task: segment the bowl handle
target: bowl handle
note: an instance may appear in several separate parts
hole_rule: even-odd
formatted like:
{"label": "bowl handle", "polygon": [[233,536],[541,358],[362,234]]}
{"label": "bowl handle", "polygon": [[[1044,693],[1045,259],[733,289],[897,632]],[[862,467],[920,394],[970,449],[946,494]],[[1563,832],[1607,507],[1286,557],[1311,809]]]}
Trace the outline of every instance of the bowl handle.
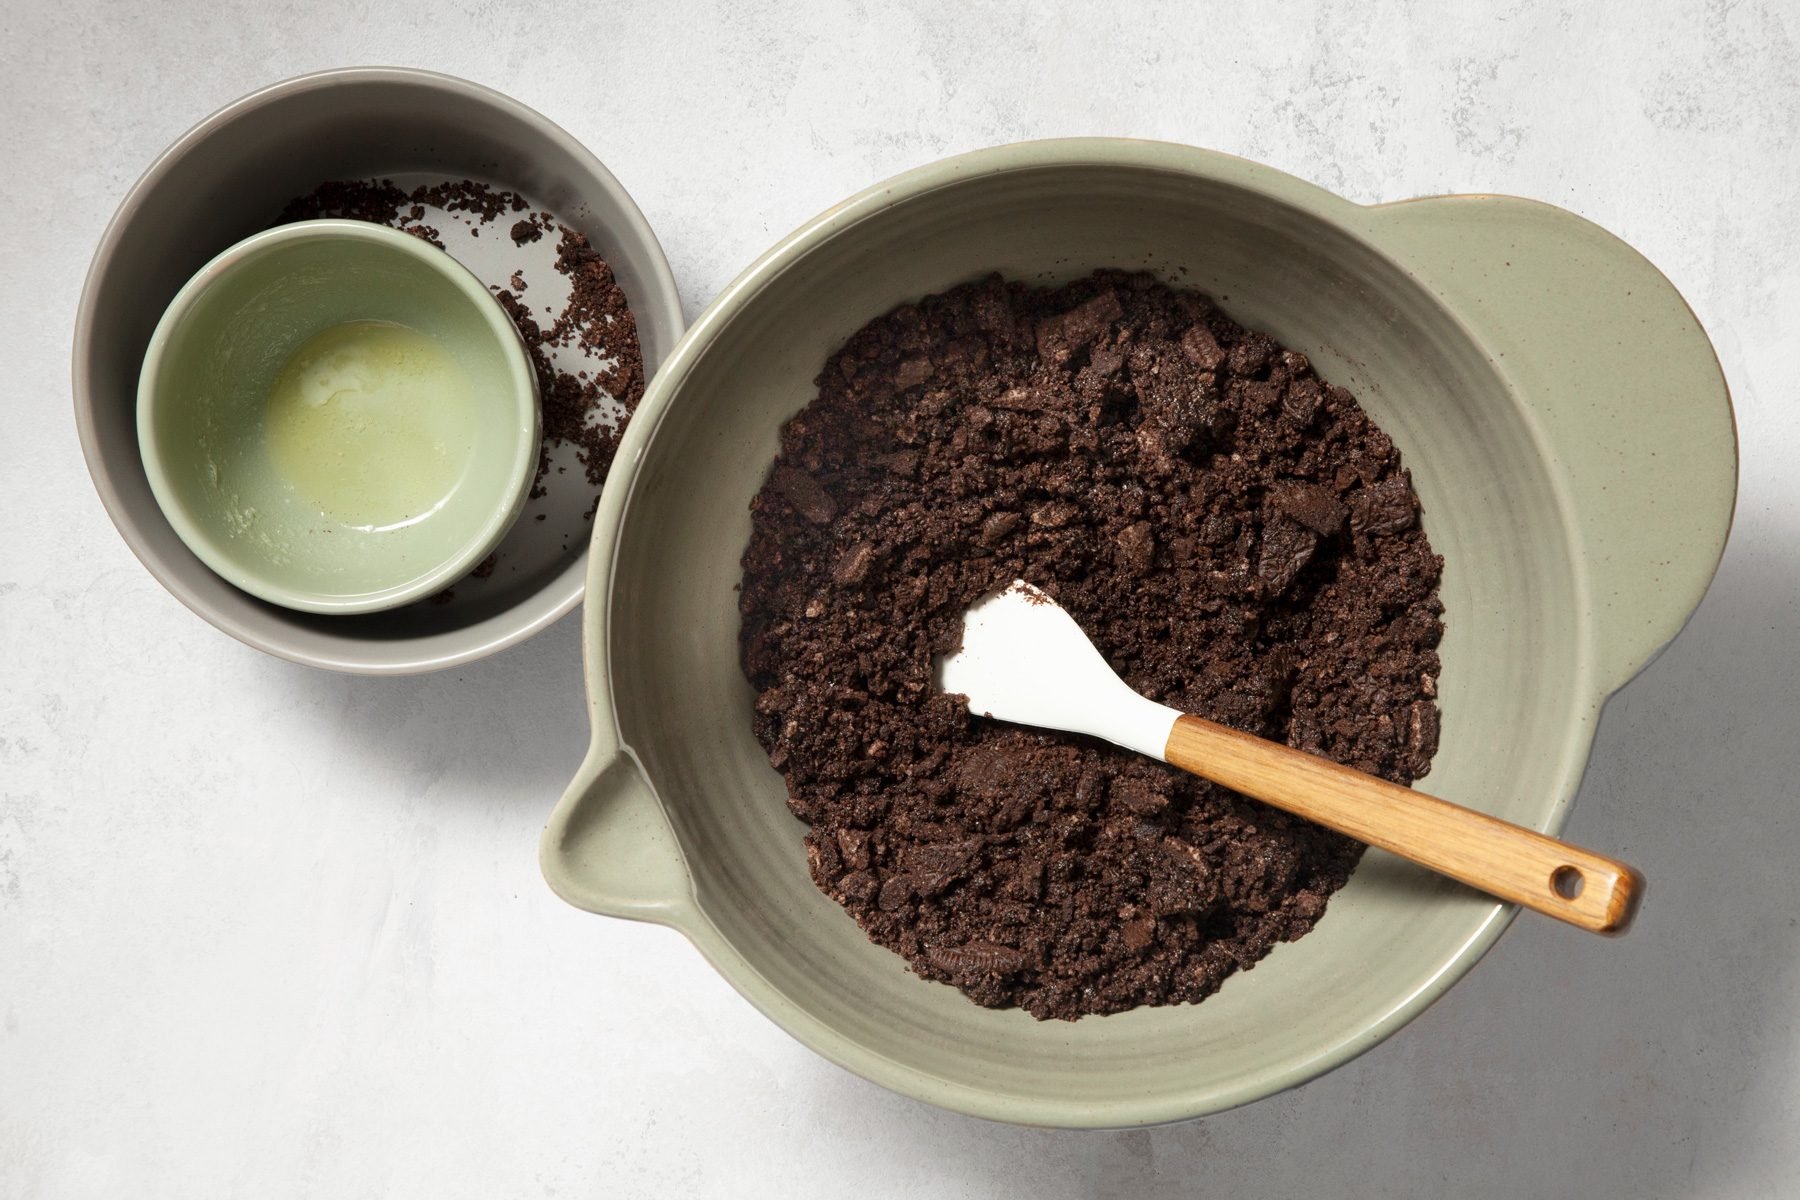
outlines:
{"label": "bowl handle", "polygon": [[1565,511],[1584,571],[1582,596],[1603,695],[1623,685],[1673,639],[1702,598],[1722,554],[1733,515],[1737,473],[1736,431],[1726,382],[1707,334],[1674,286],[1644,257],[1602,228],[1558,207],[1508,196],[1465,195],[1426,198],[1363,209],[1371,238],[1399,259],[1469,327],[1531,412],[1556,462],[1569,503]]}
{"label": "bowl handle", "polygon": [[555,808],[540,843],[540,864],[551,889],[568,903],[593,913],[685,927],[693,910],[693,889],[685,860],[661,804],[636,756],[611,738],[596,738],[585,762]]}

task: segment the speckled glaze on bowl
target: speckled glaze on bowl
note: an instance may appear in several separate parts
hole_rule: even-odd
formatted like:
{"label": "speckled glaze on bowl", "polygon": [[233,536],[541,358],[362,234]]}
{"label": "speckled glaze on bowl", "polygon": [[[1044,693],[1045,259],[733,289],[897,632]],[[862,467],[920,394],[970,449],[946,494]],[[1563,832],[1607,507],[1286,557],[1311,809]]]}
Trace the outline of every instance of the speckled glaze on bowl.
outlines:
{"label": "speckled glaze on bowl", "polygon": [[128,546],[168,590],[203,619],[245,643],[295,662],[359,674],[403,674],[447,668],[516,644],[548,626],[580,602],[587,574],[590,491],[560,489],[507,535],[505,568],[478,587],[457,587],[455,599],[352,616],[305,613],[280,608],[231,586],[190,552],[158,509],[137,450],[134,394],[145,350],[161,313],[185,282],[217,253],[274,222],[288,201],[325,181],[423,173],[445,180],[469,177],[526,193],[583,233],[611,265],[636,317],[646,375],[653,375],[683,331],[678,292],[658,241],[631,197],[594,155],[549,119],[498,92],[452,76],[401,68],[357,66],[288,79],[235,101],[202,121],[167,149],[129,191],[100,241],[84,287],[74,334],[72,381],[78,432],[95,488]]}
{"label": "speckled glaze on bowl", "polygon": [[679,928],[750,1001],[819,1053],[896,1091],[971,1114],[1030,1124],[1118,1128],[1214,1113],[1307,1081],[1373,1046],[1415,1016],[1472,967],[1506,927],[1515,910],[1372,851],[1314,932],[1232,979],[1206,1003],[1043,1025],[1016,1011],[984,1011],[875,946],[810,881],[782,783],[750,732],[752,693],[738,670],[736,587],[752,497],[774,457],[780,424],[815,393],[810,382],[833,346],[890,306],[996,270],[1023,280],[1063,281],[1102,266],[1143,267],[1214,294],[1235,318],[1307,353],[1325,378],[1349,387],[1401,448],[1423,501],[1432,544],[1445,556],[1441,743],[1430,790],[1540,830],[1560,831],[1577,789],[1602,703],[1679,631],[1710,581],[1726,540],[1737,486],[1735,434],[1726,386],[1709,342],[1681,297],[1646,260],[1603,230],[1555,207],[1506,197],[1454,195],[1364,208],[1257,164],[1190,147],[1085,139],[1002,147],[933,164],[861,193],[791,234],[735,281],[691,329],[648,391],[598,515],[584,638],[594,744],[545,831],[542,864],[553,888],[577,907]]}

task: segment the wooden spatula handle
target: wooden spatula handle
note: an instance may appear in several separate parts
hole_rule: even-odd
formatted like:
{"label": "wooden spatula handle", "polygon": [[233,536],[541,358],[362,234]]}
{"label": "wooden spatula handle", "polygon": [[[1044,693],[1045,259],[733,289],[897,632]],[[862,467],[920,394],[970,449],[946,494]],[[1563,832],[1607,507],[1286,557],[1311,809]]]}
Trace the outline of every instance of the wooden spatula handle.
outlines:
{"label": "wooden spatula handle", "polygon": [[1362,841],[1387,850],[1482,891],[1592,931],[1614,935],[1623,933],[1633,919],[1645,881],[1632,867],[1503,820],[1380,779],[1330,761],[1186,714],[1174,722],[1164,756],[1171,764]]}

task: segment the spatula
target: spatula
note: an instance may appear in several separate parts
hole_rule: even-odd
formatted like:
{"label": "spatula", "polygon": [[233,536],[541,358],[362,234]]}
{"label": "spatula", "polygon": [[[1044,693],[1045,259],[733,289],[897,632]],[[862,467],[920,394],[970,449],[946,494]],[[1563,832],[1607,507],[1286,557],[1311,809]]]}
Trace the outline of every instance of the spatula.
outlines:
{"label": "spatula", "polygon": [[966,612],[961,648],[938,662],[938,685],[945,693],[965,695],[975,714],[1021,724],[1092,735],[1157,759],[1400,856],[1481,891],[1591,931],[1622,934],[1634,917],[1644,880],[1632,867],[1531,830],[1303,752],[1178,711],[1136,693],[1113,671],[1067,612],[1032,585],[1018,581],[983,598]]}

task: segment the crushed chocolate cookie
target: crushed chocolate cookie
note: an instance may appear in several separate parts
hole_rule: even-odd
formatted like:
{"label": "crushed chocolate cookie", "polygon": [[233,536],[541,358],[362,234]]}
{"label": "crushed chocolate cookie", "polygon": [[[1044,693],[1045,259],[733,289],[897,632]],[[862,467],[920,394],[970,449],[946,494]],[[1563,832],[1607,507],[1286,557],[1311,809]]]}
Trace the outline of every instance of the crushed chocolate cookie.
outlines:
{"label": "crushed chocolate cookie", "polygon": [[1436,748],[1440,562],[1418,521],[1418,501],[1396,450],[1345,389],[1321,381],[1305,357],[1235,323],[1204,296],[1137,274],[1107,271],[1051,291],[992,278],[900,307],[857,332],[824,366],[817,398],[785,426],[778,461],[755,503],[740,600],[742,665],[756,692],[754,727],[802,820],[811,877],[880,944],[979,1003],[1059,1019],[1203,999],[1282,942],[1310,931],[1361,855],[1360,844],[1169,767],[1093,740],[981,720],[932,686],[934,657],[957,645],[965,608],[993,588],[1023,577],[1061,602],[1132,686],[1155,699],[1406,784],[1426,772]]}
{"label": "crushed chocolate cookie", "polygon": [[[549,463],[548,446],[559,443],[573,444],[590,484],[602,486],[624,429],[624,418],[615,426],[602,425],[593,418],[609,401],[620,403],[627,417],[642,396],[645,384],[642,357],[631,312],[608,264],[579,233],[562,226],[556,261],[557,270],[571,281],[570,299],[561,314],[547,327],[540,324],[516,292],[502,288],[495,296],[516,325],[530,353],[537,373],[545,443],[531,495],[541,495]],[[548,348],[578,346],[595,367],[571,374],[553,367]]]}
{"label": "crushed chocolate cookie", "polygon": [[421,223],[426,211],[416,195],[402,190],[388,180],[374,181],[333,181],[324,183],[307,195],[290,200],[275,224],[318,219],[349,219],[390,226],[416,236],[441,249],[446,248],[438,228]]}

